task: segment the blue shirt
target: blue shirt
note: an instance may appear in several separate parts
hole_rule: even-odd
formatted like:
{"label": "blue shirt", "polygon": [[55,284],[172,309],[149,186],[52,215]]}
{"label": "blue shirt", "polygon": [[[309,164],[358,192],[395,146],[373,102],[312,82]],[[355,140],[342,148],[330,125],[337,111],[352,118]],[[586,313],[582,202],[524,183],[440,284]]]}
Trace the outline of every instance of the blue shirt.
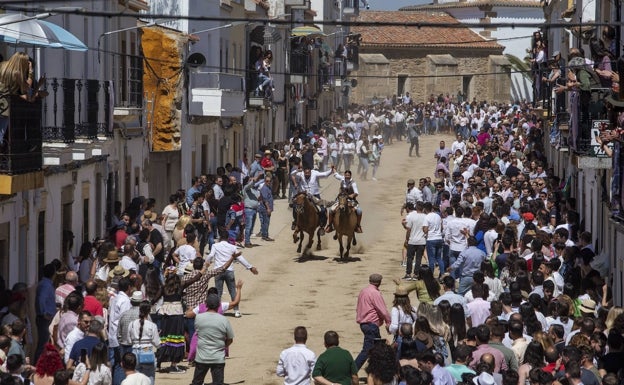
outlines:
{"label": "blue shirt", "polygon": [[267,212],[267,208],[271,210],[273,210],[273,197],[271,187],[265,184],[260,190],[261,202],[258,208],[258,212],[259,211]]}
{"label": "blue shirt", "polygon": [[85,349],[87,352],[87,357],[91,356],[91,354],[93,347],[102,341],[97,337],[86,335],[84,338],[78,341],[74,344],[70,353],[69,358],[73,360],[76,364],[80,362],[81,349]]}
{"label": "blue shirt", "polygon": [[47,316],[52,317],[56,314],[57,308],[56,310],[55,289],[52,280],[44,277],[40,281],[37,287],[36,292],[36,315],[43,316]]}
{"label": "blue shirt", "polygon": [[188,205],[191,206],[193,203],[193,196],[195,193],[199,193],[201,192],[200,189],[196,188],[193,186],[187,191],[186,196],[186,200]]}
{"label": "blue shirt", "polygon": [[472,277],[476,271],[479,271],[481,263],[485,260],[486,254],[480,249],[474,246],[471,246],[466,249],[460,253],[455,263],[451,266],[451,270],[460,269],[462,277]]}

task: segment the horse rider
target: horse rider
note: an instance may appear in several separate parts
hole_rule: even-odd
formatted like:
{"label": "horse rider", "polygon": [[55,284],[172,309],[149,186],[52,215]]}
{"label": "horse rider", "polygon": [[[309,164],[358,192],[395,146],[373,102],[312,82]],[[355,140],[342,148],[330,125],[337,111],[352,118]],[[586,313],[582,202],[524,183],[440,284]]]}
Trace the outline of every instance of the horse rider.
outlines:
{"label": "horse rider", "polygon": [[335,210],[338,208],[339,202],[338,197],[343,194],[347,196],[348,204],[356,209],[357,221],[355,232],[362,233],[361,223],[362,211],[356,198],[359,194],[356,183],[352,178],[352,174],[350,170],[345,170],[344,175],[341,175],[335,172],[334,177],[340,181],[339,195],[334,203],[328,208],[328,221],[324,232],[328,233],[334,230],[333,225],[333,219]]}
{"label": "horse rider", "polygon": [[324,172],[320,172],[316,170],[312,170],[309,166],[304,167],[304,170],[296,173],[296,188],[299,193],[304,192],[319,209],[319,216],[321,228],[321,235],[324,235],[324,227],[326,224],[327,217],[326,213],[326,209],[321,200],[320,191],[319,178],[323,178],[327,177],[333,173],[335,173],[335,168],[332,164],[332,168]]}

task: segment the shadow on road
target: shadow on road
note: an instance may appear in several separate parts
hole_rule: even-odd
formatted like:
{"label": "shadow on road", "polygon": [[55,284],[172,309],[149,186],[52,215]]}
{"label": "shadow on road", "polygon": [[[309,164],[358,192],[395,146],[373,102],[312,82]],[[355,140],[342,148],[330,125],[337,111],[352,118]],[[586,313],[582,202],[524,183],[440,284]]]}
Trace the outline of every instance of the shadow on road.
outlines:
{"label": "shadow on road", "polygon": [[310,261],[322,261],[328,259],[328,257],[324,256],[314,255],[313,253],[307,252],[309,253],[304,253],[294,259],[295,262],[302,263]]}
{"label": "shadow on road", "polygon": [[357,257],[350,257],[344,258],[336,257],[333,259],[335,262],[344,263],[357,262],[361,261],[361,258]]}

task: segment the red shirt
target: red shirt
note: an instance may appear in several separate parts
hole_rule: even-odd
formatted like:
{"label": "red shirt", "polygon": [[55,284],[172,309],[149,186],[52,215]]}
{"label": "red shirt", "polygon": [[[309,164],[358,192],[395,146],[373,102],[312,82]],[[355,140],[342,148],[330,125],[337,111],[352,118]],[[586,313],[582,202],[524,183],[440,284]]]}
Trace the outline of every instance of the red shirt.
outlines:
{"label": "red shirt", "polygon": [[103,316],[103,306],[94,296],[88,295],[84,297],[84,301],[83,310],[89,311],[93,316]]}
{"label": "red shirt", "polygon": [[274,165],[274,164],[271,158],[266,156],[264,157],[263,157],[260,163],[261,167],[265,168],[264,169],[273,167]]}

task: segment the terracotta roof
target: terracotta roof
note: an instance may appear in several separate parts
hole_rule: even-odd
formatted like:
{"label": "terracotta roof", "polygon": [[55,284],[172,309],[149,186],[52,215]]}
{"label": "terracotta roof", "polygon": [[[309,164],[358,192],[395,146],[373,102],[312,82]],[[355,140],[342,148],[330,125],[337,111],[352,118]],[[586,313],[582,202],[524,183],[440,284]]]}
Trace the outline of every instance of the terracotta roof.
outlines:
{"label": "terracotta roof", "polygon": [[[389,25],[381,25],[377,26],[351,26],[351,33],[360,33],[362,38],[361,47],[376,47],[385,46],[413,48],[440,48],[461,49],[472,48],[487,49],[504,50],[503,46],[494,41],[487,40],[467,27],[408,27]],[[357,20],[365,22],[388,22],[423,23],[460,24],[458,20],[444,12],[422,11],[361,11]]]}
{"label": "terracotta roof", "polygon": [[532,8],[542,8],[543,3],[539,1],[529,0],[477,0],[473,1],[451,2],[439,4],[429,4],[409,6],[400,8],[400,11],[413,11],[436,10],[441,10],[449,8],[463,8],[478,7],[487,5],[497,7],[509,7]]}

